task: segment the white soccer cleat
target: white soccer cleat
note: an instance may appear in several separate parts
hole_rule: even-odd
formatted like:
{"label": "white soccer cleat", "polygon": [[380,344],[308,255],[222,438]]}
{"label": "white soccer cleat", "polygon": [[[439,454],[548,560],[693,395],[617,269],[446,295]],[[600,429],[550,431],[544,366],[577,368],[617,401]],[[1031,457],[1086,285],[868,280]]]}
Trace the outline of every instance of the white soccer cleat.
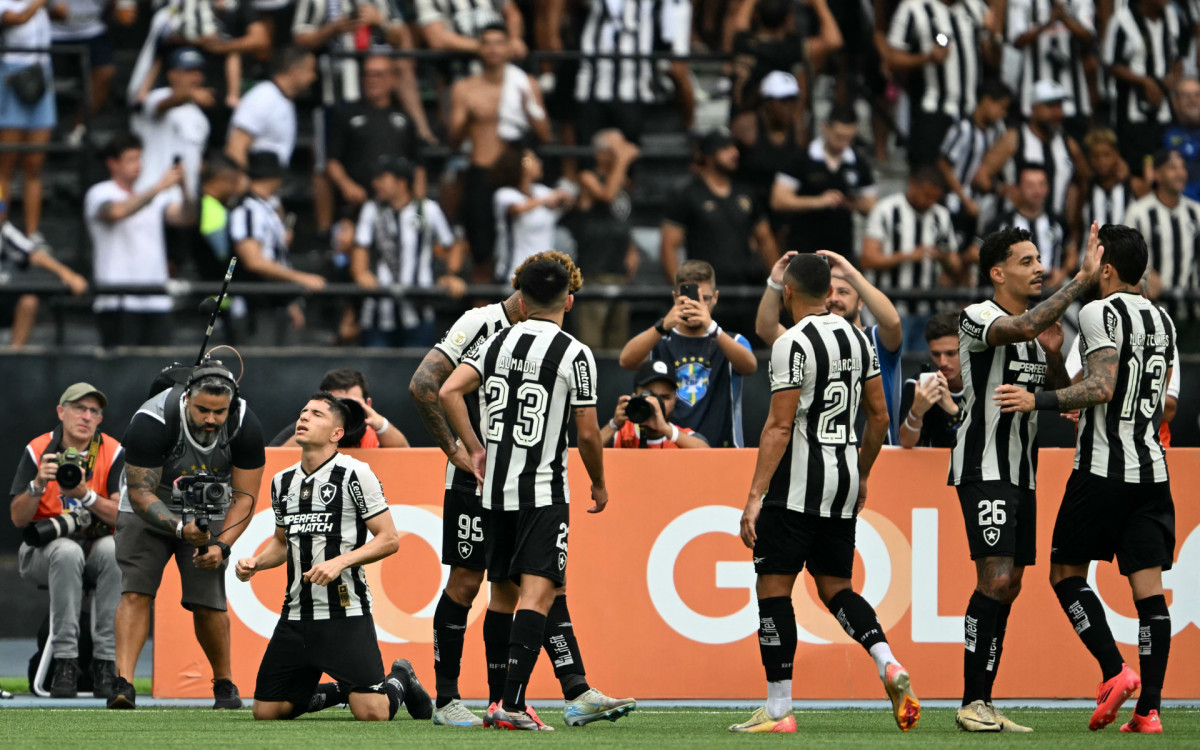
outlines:
{"label": "white soccer cleat", "polygon": [[467,728],[484,726],[484,721],[472,712],[458,699],[455,699],[441,708],[435,709],[432,716],[433,725],[446,726]]}
{"label": "white soccer cleat", "polygon": [[610,698],[593,687],[575,699],[566,703],[564,707],[563,716],[567,726],[582,726],[594,721],[603,720],[615,721],[635,710],[637,705],[635,700],[631,698],[622,699]]}

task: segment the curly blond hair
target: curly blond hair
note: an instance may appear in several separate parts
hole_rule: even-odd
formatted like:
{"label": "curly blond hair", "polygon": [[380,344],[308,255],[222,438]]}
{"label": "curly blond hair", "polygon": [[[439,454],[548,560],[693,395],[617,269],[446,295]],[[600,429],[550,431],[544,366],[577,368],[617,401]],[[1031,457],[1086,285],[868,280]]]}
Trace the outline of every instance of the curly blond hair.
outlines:
{"label": "curly blond hair", "polygon": [[518,278],[523,271],[531,264],[539,261],[548,260],[556,262],[565,268],[569,276],[568,293],[572,294],[579,291],[583,284],[583,274],[568,255],[556,250],[552,250],[536,254],[526,259],[514,272],[511,280],[511,284],[515,291],[520,289]]}

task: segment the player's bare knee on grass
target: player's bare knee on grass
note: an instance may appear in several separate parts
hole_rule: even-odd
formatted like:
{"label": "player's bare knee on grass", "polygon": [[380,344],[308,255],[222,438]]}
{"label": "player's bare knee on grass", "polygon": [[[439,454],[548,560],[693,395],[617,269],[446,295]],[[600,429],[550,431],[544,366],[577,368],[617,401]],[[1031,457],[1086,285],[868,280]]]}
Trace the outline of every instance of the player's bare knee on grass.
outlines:
{"label": "player's bare knee on grass", "polygon": [[292,704],[285,702],[266,702],[254,701],[252,708],[252,712],[253,718],[257,721],[270,721],[287,719],[291,716],[294,710]]}
{"label": "player's bare knee on grass", "polygon": [[349,697],[349,705],[354,718],[358,721],[389,721],[389,703],[386,695],[371,693],[352,693]]}

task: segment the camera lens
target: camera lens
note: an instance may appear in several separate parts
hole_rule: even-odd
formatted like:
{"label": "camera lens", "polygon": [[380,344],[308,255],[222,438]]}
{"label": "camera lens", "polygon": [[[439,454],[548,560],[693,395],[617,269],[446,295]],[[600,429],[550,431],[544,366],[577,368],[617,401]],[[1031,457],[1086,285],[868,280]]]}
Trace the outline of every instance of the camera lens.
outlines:
{"label": "camera lens", "polygon": [[83,480],[84,476],[83,469],[75,463],[62,463],[56,468],[55,479],[61,488],[68,490],[75,489]]}
{"label": "camera lens", "polygon": [[628,419],[636,424],[640,424],[645,422],[652,418],[653,414],[653,410],[646,396],[640,395],[631,398],[626,405],[625,411]]}
{"label": "camera lens", "polygon": [[204,491],[204,496],[207,502],[214,503],[220,503],[224,498],[225,493],[223,488],[220,484],[212,483],[207,486]]}

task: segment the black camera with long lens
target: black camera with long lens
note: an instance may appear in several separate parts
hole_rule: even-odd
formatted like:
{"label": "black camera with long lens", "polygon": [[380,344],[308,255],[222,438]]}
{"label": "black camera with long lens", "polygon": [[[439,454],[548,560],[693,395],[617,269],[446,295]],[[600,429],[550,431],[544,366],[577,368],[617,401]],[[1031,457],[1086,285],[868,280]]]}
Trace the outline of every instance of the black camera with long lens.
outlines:
{"label": "black camera with long lens", "polygon": [[88,530],[93,521],[92,514],[87,509],[78,508],[61,515],[32,522],[23,528],[22,533],[25,543],[34,547],[40,547],[60,537],[72,535]]}
{"label": "black camera with long lens", "polygon": [[648,393],[641,393],[631,397],[625,408],[625,413],[628,420],[636,424],[643,424],[653,419],[654,415],[654,409],[650,402],[651,397],[658,401],[660,412],[665,415],[666,411],[663,399],[656,394]]}
{"label": "black camera with long lens", "polygon": [[85,478],[88,457],[86,453],[78,451],[74,448],[68,448],[57,457],[57,468],[55,474],[55,480],[62,489],[67,490],[75,489]]}
{"label": "black camera with long lens", "polygon": [[[184,525],[194,522],[200,531],[208,531],[212,516],[224,514],[231,494],[230,487],[217,476],[204,472],[200,472],[194,475],[178,477],[174,485],[173,495],[181,504]],[[205,554],[208,546],[198,547],[200,554]]]}

